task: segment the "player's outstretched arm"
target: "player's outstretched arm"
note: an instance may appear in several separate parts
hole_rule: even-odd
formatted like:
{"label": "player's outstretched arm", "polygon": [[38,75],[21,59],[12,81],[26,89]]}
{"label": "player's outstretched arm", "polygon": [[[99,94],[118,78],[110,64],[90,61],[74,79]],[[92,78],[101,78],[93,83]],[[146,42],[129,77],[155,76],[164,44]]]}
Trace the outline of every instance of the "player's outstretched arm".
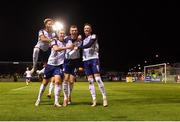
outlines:
{"label": "player's outstretched arm", "polygon": [[96,40],[94,39],[92,39],[89,41],[90,42],[85,45],[80,46],[75,48],[76,49],[84,49],[88,48],[92,46]]}
{"label": "player's outstretched arm", "polygon": [[53,50],[58,51],[60,51],[68,49],[73,49],[74,47],[74,45],[66,46],[67,47],[62,47],[55,45],[53,46]]}
{"label": "player's outstretched arm", "polygon": [[49,39],[43,35],[42,35],[39,37],[42,42],[47,42],[48,43],[52,41],[54,39]]}

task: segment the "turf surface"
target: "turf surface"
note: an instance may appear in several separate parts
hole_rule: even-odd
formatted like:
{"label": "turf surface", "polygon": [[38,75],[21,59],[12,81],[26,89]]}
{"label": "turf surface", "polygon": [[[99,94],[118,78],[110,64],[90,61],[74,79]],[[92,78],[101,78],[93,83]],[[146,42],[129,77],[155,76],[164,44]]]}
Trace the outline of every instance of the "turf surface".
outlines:
{"label": "turf surface", "polygon": [[[163,120],[167,121],[174,120],[180,120],[180,84],[173,83],[169,84],[157,83],[133,83],[111,82],[105,82],[105,86],[107,91],[109,107],[102,107],[102,97],[96,84],[98,106],[94,107],[90,107],[91,97],[88,88],[88,82],[77,82],[74,87],[72,98],[72,104],[67,107],[57,108],[53,107],[53,98],[49,99],[46,96],[48,89],[46,89],[45,93],[42,98],[42,101],[39,107],[35,107],[34,104],[39,90],[40,82],[32,83],[26,87],[24,82],[0,82],[0,121],[6,120],[31,121],[47,121],[45,120],[52,121],[83,121],[87,120],[96,121],[114,121],[147,120],[147,121],[154,120]],[[61,91],[60,102],[61,104],[63,97]]]}

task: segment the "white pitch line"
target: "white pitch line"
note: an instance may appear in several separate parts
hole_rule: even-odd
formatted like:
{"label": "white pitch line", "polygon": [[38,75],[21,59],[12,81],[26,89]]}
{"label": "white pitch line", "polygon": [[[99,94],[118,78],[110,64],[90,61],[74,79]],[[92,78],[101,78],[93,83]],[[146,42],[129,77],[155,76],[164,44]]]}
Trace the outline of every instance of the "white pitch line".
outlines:
{"label": "white pitch line", "polygon": [[17,91],[28,87],[26,86],[18,88],[15,89],[12,89],[12,91]]}

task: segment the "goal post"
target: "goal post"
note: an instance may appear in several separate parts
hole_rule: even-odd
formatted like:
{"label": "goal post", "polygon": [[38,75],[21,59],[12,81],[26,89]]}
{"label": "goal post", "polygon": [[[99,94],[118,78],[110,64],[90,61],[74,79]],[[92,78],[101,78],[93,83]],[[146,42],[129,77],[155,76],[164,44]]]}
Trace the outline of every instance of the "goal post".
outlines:
{"label": "goal post", "polygon": [[144,73],[145,81],[161,81],[165,83],[167,82],[167,64],[165,63],[160,63],[162,64],[158,64],[152,65],[144,66]]}

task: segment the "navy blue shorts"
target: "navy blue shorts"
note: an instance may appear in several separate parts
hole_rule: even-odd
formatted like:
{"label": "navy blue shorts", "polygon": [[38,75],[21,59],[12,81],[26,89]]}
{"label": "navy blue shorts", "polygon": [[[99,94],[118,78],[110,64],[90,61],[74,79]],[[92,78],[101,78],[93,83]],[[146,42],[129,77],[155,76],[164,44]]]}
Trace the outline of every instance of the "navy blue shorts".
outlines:
{"label": "navy blue shorts", "polygon": [[56,75],[61,75],[59,76],[63,77],[63,69],[62,65],[58,66],[47,65],[45,68],[44,75],[44,79],[48,79]]}
{"label": "navy blue shorts", "polygon": [[27,78],[25,79],[30,81],[31,79],[31,77],[25,77]]}
{"label": "navy blue shorts", "polygon": [[92,59],[90,60],[84,61],[84,67],[85,73],[87,76],[95,74],[100,73],[100,66],[99,59]]}
{"label": "navy blue shorts", "polygon": [[63,69],[64,73],[74,75],[75,77],[77,69],[80,65],[81,63],[80,59],[66,59],[64,62],[63,68],[64,67]]}

